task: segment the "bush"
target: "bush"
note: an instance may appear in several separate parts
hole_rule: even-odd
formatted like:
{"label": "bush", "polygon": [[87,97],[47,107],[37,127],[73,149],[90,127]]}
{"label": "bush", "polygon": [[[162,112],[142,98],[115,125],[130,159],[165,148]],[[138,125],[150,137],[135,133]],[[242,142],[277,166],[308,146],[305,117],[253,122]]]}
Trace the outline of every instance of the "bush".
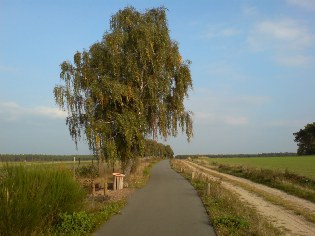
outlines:
{"label": "bush", "polygon": [[81,211],[82,212],[73,212],[73,214],[68,214],[66,213],[60,214],[59,221],[54,231],[57,235],[75,235],[79,236],[80,235],[85,235],[90,232],[93,228],[95,223],[94,222],[89,215],[85,212]]}
{"label": "bush", "polygon": [[74,181],[72,176],[68,172],[56,169],[50,166],[37,166],[7,165],[1,170],[2,174],[0,180],[0,235],[32,235],[43,231],[48,225],[53,223],[57,220],[60,213],[67,212],[72,212],[79,208],[84,197],[84,192],[80,185]]}
{"label": "bush", "polygon": [[97,166],[93,164],[87,164],[89,165],[84,165],[77,168],[76,171],[78,176],[88,178],[95,179],[98,175],[99,171]]}

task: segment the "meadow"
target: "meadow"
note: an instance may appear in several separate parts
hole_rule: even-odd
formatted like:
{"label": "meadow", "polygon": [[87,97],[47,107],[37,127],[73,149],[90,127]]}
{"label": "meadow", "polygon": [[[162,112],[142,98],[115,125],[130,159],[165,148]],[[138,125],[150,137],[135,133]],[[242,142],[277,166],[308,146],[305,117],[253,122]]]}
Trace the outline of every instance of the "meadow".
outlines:
{"label": "meadow", "polygon": [[269,169],[278,171],[282,172],[289,171],[289,172],[315,180],[315,154],[310,156],[296,156],[274,157],[257,157],[235,158],[210,158],[202,157],[199,159],[205,160],[211,164],[221,164],[226,165],[241,166],[253,168]]}

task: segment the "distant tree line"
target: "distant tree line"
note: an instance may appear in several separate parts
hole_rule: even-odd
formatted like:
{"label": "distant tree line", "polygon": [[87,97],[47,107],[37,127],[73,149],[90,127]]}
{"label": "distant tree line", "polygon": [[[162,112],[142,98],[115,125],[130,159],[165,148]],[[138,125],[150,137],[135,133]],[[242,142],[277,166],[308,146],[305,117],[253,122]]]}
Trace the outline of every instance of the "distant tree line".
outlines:
{"label": "distant tree line", "polygon": [[[98,160],[94,155],[56,155],[34,154],[0,154],[0,162],[30,162],[47,161],[45,162],[54,161],[73,161],[73,158],[76,157],[76,160],[82,160],[80,161],[89,160]],[[151,157],[170,158],[174,158],[174,153],[170,145],[165,145],[153,140],[147,139],[144,146],[143,156],[139,157]]]}
{"label": "distant tree line", "polygon": [[73,158],[76,157],[78,161],[79,157],[81,161],[82,160],[92,160],[96,158],[92,155],[54,155],[36,154],[0,154],[0,161],[3,162],[21,162],[25,161],[28,162],[47,161],[45,162],[54,161],[73,161]]}
{"label": "distant tree line", "polygon": [[154,140],[146,140],[145,144],[144,155],[146,157],[153,157],[168,158],[172,158],[174,157],[174,153],[170,145],[164,145]]}
{"label": "distant tree line", "polygon": [[268,153],[250,154],[213,154],[199,155],[201,154],[195,155],[177,155],[176,158],[181,159],[185,159],[189,157],[192,158],[204,157],[213,158],[241,158],[260,157],[281,157],[290,156],[294,156],[298,155],[296,153],[286,152],[281,152],[279,153]]}

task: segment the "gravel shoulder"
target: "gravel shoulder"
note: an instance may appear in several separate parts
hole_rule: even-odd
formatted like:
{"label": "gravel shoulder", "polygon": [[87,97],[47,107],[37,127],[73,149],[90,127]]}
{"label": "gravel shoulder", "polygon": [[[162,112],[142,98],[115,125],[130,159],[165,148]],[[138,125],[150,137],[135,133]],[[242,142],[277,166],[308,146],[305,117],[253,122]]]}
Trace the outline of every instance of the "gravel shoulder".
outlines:
{"label": "gravel shoulder", "polygon": [[297,214],[293,211],[284,207],[284,205],[278,205],[268,200],[258,193],[263,193],[275,197],[279,201],[285,201],[286,205],[290,205],[293,208],[298,208],[311,214],[315,214],[315,204],[305,200],[288,194],[276,189],[268,187],[264,185],[258,184],[248,180],[219,172],[203,166],[187,161],[182,162],[189,168],[202,173],[208,177],[213,179],[220,180],[223,187],[239,195],[241,200],[250,205],[257,210],[258,213],[270,221],[274,225],[282,230],[287,235],[315,235],[315,224],[308,221],[302,216]]}

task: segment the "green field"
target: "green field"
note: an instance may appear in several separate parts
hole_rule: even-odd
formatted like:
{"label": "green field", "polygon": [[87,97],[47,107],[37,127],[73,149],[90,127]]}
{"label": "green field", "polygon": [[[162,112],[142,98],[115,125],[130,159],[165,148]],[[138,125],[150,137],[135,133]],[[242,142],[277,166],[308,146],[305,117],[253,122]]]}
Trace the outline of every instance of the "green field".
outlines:
{"label": "green field", "polygon": [[315,155],[310,156],[300,156],[278,157],[255,157],[249,158],[251,157],[241,158],[212,158],[202,157],[198,159],[207,160],[210,164],[214,162],[219,164],[236,165],[240,165],[248,167],[252,167],[265,169],[269,169],[278,170],[283,172],[287,170],[301,176],[304,176],[315,180]]}

